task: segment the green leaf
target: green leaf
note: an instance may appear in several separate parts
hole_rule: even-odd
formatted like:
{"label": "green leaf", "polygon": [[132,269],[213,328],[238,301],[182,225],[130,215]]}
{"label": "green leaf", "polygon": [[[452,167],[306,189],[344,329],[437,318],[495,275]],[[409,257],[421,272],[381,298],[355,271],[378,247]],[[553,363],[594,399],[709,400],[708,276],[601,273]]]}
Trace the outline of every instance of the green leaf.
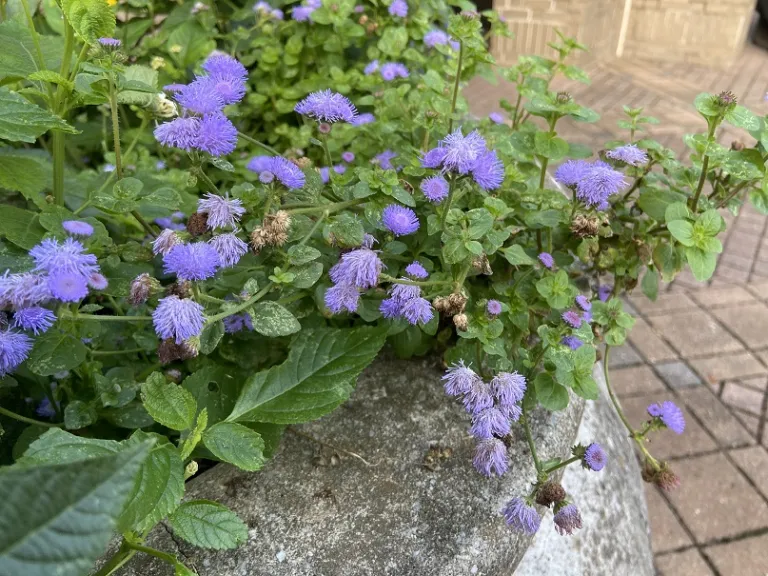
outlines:
{"label": "green leaf", "polygon": [[157,189],[141,199],[141,204],[161,207],[171,210],[178,210],[182,205],[183,201],[179,193],[173,188],[165,186]]}
{"label": "green leaf", "polygon": [[99,417],[94,406],[85,402],[78,400],[72,400],[66,407],[64,413],[64,419],[65,427],[70,430],[84,428],[96,422]]}
{"label": "green leaf", "polygon": [[206,325],[200,336],[200,345],[199,352],[206,355],[211,354],[215,349],[224,335],[225,331],[223,321],[219,321]]}
{"label": "green leaf", "polygon": [[656,301],[658,294],[658,288],[659,280],[657,271],[649,268],[643,277],[641,284],[642,292],[652,301]]}
{"label": "green leaf", "polygon": [[[55,329],[51,329],[44,334],[37,338],[27,361],[27,367],[34,373],[41,376],[49,376],[59,372],[75,368],[85,360],[87,349],[80,339],[70,334]],[[0,213],[4,212],[9,207],[5,207]]]}
{"label": "green leaf", "polygon": [[41,70],[28,75],[28,79],[34,81],[41,81],[61,86],[68,92],[72,92],[74,89],[74,83],[58,73],[51,70]]}
{"label": "green leaf", "polygon": [[54,129],[69,133],[78,133],[75,129],[66,123],[63,119],[32,103],[5,87],[0,87],[0,139],[30,143],[34,143],[38,137],[49,130]]}
{"label": "green leaf", "polygon": [[565,387],[557,383],[549,373],[545,372],[541,372],[535,377],[534,384],[536,393],[536,397],[539,403],[545,408],[552,411],[556,411],[561,410],[567,407],[569,400],[569,396]]}
{"label": "green leaf", "polygon": [[128,213],[136,209],[138,205],[137,199],[143,188],[143,184],[140,180],[131,177],[127,177],[116,182],[113,186],[111,193],[105,192],[92,198],[93,205],[106,211],[119,214]]}
{"label": "green leaf", "polygon": [[186,68],[195,66],[207,56],[216,46],[216,41],[210,37],[209,31],[204,28],[194,19],[189,19],[172,30],[166,42],[166,48],[174,62],[181,68]]}
{"label": "green leaf", "polygon": [[717,261],[715,252],[705,252],[698,248],[690,247],[685,250],[687,261],[694,276],[697,281],[702,282],[708,280],[714,272]]}
{"label": "green leaf", "polygon": [[181,459],[186,460],[190,456],[197,445],[202,439],[202,435],[208,425],[208,413],[206,408],[204,408],[198,413],[196,422],[194,427],[181,446]]}
{"label": "green leaf", "polygon": [[144,407],[156,422],[174,430],[185,430],[192,427],[196,412],[196,401],[190,392],[178,385],[167,382],[164,376],[158,372],[153,372],[141,386],[141,395]]}
{"label": "green leaf", "polygon": [[133,530],[141,533],[147,531],[174,510],[179,504],[184,493],[184,475],[183,464],[178,451],[164,436],[137,431],[124,443],[127,447],[135,444],[142,445],[154,439],[155,443],[140,468],[131,492],[118,522],[119,531]]}
{"label": "green leaf", "polygon": [[123,72],[125,81],[121,86],[121,90],[117,95],[118,103],[134,105],[145,107],[151,106],[156,97],[158,78],[158,72],[150,67],[141,65],[133,65],[127,67]]}
{"label": "green leaf", "polygon": [[319,262],[311,262],[309,264],[292,269],[294,276],[292,283],[294,287],[302,289],[310,288],[312,286],[319,280],[323,273],[323,265]]}
{"label": "green leaf", "polygon": [[349,330],[323,329],[302,331],[290,348],[288,357],[282,364],[249,377],[228,420],[256,421],[283,424],[299,423],[317,418],[331,411],[348,398],[360,373],[375,357],[385,342],[387,331],[381,328],[362,327]]}
{"label": "green leaf", "polygon": [[667,190],[660,190],[653,189],[644,191],[638,196],[637,204],[648,216],[659,222],[665,222],[665,213],[668,206],[676,202],[685,202],[686,198],[683,194]]}
{"label": "green leaf", "polygon": [[699,93],[694,100],[694,105],[701,115],[702,114],[705,118],[718,116],[720,113],[720,109],[715,102],[715,96],[707,93]]}
{"label": "green leaf", "polygon": [[596,358],[596,350],[591,346],[582,346],[577,350],[569,354],[556,363],[557,367],[556,372],[556,378],[559,383],[572,389],[578,395],[586,399],[593,400],[597,398],[598,394],[598,390],[597,385],[592,376],[592,371]]}
{"label": "green leaf", "polygon": [[384,54],[395,57],[400,55],[400,54],[405,48],[408,42],[408,33],[405,27],[395,26],[387,26],[384,30],[381,38],[378,43],[378,47]]}
{"label": "green leaf", "polygon": [[195,500],[183,503],[168,519],[175,534],[191,544],[199,547],[218,550],[235,548],[246,541],[248,536],[247,526],[240,520],[236,514],[223,505],[207,500]]}
{"label": "green leaf", "polygon": [[104,552],[112,536],[116,518],[120,513],[133,485],[136,472],[147,455],[150,445],[143,443],[112,455],[64,464],[12,466],[0,470],[0,493],[4,494],[0,502],[0,571],[6,575],[50,576],[53,569],[57,576],[81,576],[89,572],[93,564]]}
{"label": "green leaf", "polygon": [[182,381],[182,386],[192,394],[196,401],[199,410],[206,409],[208,414],[208,420],[211,425],[226,418],[234,406],[241,387],[241,381],[238,374],[228,366],[210,365],[197,370]]}
{"label": "green leaf", "polygon": [[[8,77],[15,78],[24,78],[38,71],[35,43],[28,26],[9,18],[0,24],[0,79]],[[46,66],[50,69],[58,69],[60,66],[63,43],[59,37],[38,35],[38,39]]]}
{"label": "green leaf", "polygon": [[232,464],[246,471],[256,471],[262,468],[265,460],[263,455],[264,443],[260,435],[244,425],[232,422],[219,422],[204,432],[203,437],[203,443],[218,459]]}
{"label": "green leaf", "polygon": [[468,250],[466,249],[464,241],[458,236],[449,236],[447,241],[444,241],[443,248],[443,257],[447,264],[455,264],[466,260],[470,254]]}
{"label": "green leaf", "polygon": [[295,266],[299,266],[313,261],[321,257],[321,252],[315,248],[302,245],[294,245],[289,248],[288,251],[289,262]]}
{"label": "green leaf", "polygon": [[269,302],[260,302],[255,305],[251,314],[252,323],[255,331],[263,335],[270,337],[286,336],[297,332],[301,329],[301,325],[291,312],[281,305],[275,302],[267,301]]}
{"label": "green leaf", "polygon": [[524,252],[522,246],[515,244],[501,251],[508,262],[513,265],[532,265],[536,262]]}
{"label": "green leaf", "polygon": [[106,0],[62,0],[62,11],[75,31],[76,35],[89,44],[95,44],[99,38],[114,36],[116,21],[115,14]]}
{"label": "green leaf", "polygon": [[554,134],[549,132],[540,131],[535,134],[534,141],[534,145],[536,154],[554,161],[560,160],[567,155],[569,148],[568,143]]}
{"label": "green leaf", "polygon": [[664,221],[668,223],[677,220],[686,220],[690,218],[690,212],[685,202],[674,202],[666,206],[664,217]]}
{"label": "green leaf", "polygon": [[39,218],[37,214],[8,205],[4,205],[0,211],[0,235],[6,237],[8,241],[28,251],[44,238],[45,230],[39,225]]}
{"label": "green leaf", "polygon": [[29,445],[19,462],[35,464],[61,464],[75,462],[82,460],[110,455],[119,452],[121,448],[120,443],[116,441],[81,437],[57,428],[48,430]]}
{"label": "green leaf", "polygon": [[723,226],[723,220],[719,213],[714,209],[710,209],[699,215],[694,226],[697,231],[699,230],[705,235],[713,237],[719,234]]}
{"label": "green leaf", "polygon": [[754,114],[748,109],[741,105],[736,105],[725,114],[725,120],[736,127],[751,131],[759,130],[761,126],[760,118]]}
{"label": "green leaf", "polygon": [[667,224],[667,227],[673,237],[685,246],[694,246],[694,238],[693,240],[694,230],[693,225],[689,222],[685,220],[673,220]]}
{"label": "green leaf", "polygon": [[49,155],[44,151],[36,149],[7,148],[0,148],[0,188],[21,192],[26,198],[36,203],[40,209],[46,203],[40,193],[52,184],[52,166]]}
{"label": "green leaf", "polygon": [[549,306],[555,309],[563,309],[570,305],[578,292],[576,288],[570,284],[567,273],[563,270],[559,270],[556,274],[546,276],[537,281],[536,288],[539,294],[546,299]]}
{"label": "green leaf", "polygon": [[493,226],[494,218],[490,212],[484,208],[476,208],[466,213],[469,224],[468,233],[470,239],[476,240],[482,238]]}

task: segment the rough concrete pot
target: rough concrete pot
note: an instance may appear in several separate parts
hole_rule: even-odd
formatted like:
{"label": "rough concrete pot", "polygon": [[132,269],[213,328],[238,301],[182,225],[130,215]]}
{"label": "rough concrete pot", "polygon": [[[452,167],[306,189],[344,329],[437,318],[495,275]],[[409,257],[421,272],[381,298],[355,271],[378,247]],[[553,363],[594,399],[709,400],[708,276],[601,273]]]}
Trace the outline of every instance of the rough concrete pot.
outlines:
{"label": "rough concrete pot", "polygon": [[[234,509],[249,524],[249,541],[238,550],[217,552],[196,549],[172,538],[168,529],[157,528],[149,538],[149,545],[176,553],[202,576],[448,576],[465,575],[511,576],[531,545],[531,538],[516,534],[506,527],[498,512],[509,498],[525,492],[535,475],[527,445],[516,426],[510,471],[503,478],[485,479],[471,467],[473,441],[467,434],[468,420],[460,405],[444,395],[440,381],[441,371],[434,359],[377,361],[364,372],[349,402],[322,420],[297,428],[300,432],[361,456],[370,464],[289,432],[272,461],[259,473],[246,473],[221,464],[187,484],[187,498],[212,498]],[[599,403],[586,420],[589,439],[596,437],[607,446],[611,460],[606,475],[577,470],[573,480],[566,480],[585,516],[585,530],[570,539],[550,535],[551,512],[547,514],[535,542],[558,545],[552,554],[532,547],[524,574],[652,575],[645,506],[636,463],[625,435]],[[567,410],[558,413],[536,412],[531,421],[542,459],[568,454],[582,419],[584,402],[573,398]],[[171,567],[147,556],[136,558],[119,573],[125,576],[172,576]],[[557,553],[582,559],[590,569],[564,572],[550,564]],[[450,456],[433,464],[424,461],[435,445],[452,450]],[[596,490],[595,497],[580,492]],[[610,548],[624,552],[608,554]]]}

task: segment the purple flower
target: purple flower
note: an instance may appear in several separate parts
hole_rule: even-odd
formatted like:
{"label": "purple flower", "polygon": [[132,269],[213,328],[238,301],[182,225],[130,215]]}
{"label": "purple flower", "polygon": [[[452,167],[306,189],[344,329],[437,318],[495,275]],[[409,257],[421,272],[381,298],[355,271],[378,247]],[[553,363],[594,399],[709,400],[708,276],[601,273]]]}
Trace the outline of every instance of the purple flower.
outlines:
{"label": "purple flower", "polygon": [[555,514],[553,519],[556,529],[560,535],[571,535],[576,529],[580,529],[582,526],[582,519],[576,506],[572,504],[567,504],[558,510]]}
{"label": "purple flower", "polygon": [[160,160],[158,160],[155,165],[156,170],[161,171],[159,170],[163,170],[166,168],[166,164],[164,161]]}
{"label": "purple flower", "polygon": [[222,98],[215,89],[215,81],[210,77],[198,77],[191,83],[185,86],[182,90],[175,94],[175,98],[179,104],[187,110],[202,115],[206,115],[221,111],[225,104]]}
{"label": "purple flower", "polygon": [[240,78],[228,77],[206,77],[212,89],[218,96],[224,105],[234,104],[242,100],[246,92],[246,85],[244,80]]}
{"label": "purple flower", "polygon": [[423,40],[426,46],[431,47],[438,45],[444,45],[448,43],[449,37],[447,33],[441,30],[436,29],[429,32],[424,36]]}
{"label": "purple flower", "polygon": [[309,6],[295,6],[292,11],[292,17],[294,21],[300,22],[304,22],[310,20],[310,15],[316,10]]}
{"label": "purple flower", "polygon": [[598,161],[591,165],[576,185],[576,196],[588,206],[593,206],[603,209],[607,206],[607,200],[610,196],[619,192],[622,187],[627,184],[622,173],[615,170],[605,163]]}
{"label": "purple flower", "polygon": [[389,319],[398,318],[402,316],[402,303],[394,298],[386,298],[380,303],[379,310],[384,318]]}
{"label": "purple flower", "polygon": [[410,284],[394,283],[390,290],[391,297],[398,302],[403,303],[407,301],[421,296],[421,290],[419,286],[411,285]]}
{"label": "purple flower", "polygon": [[221,113],[215,113],[204,116],[200,124],[195,146],[201,150],[208,153],[212,156],[217,157],[231,153],[236,147],[238,133],[236,128],[228,118]]}
{"label": "purple flower", "polygon": [[591,443],[585,450],[583,462],[585,466],[593,471],[601,471],[607,463],[607,455],[601,445],[597,443]]}
{"label": "purple flower", "polygon": [[491,386],[483,381],[478,377],[469,389],[465,394],[463,400],[463,404],[467,412],[471,414],[475,414],[494,405],[494,398]]}
{"label": "purple flower", "polygon": [[373,162],[378,164],[381,168],[387,170],[395,168],[390,161],[396,157],[397,157],[397,153],[390,150],[386,150],[375,156]]}
{"label": "purple flower", "polygon": [[246,211],[239,199],[231,199],[207,192],[204,199],[198,200],[198,212],[203,213],[208,215],[207,224],[210,229],[214,229],[228,227],[234,228],[239,219]]}
{"label": "purple flower", "polygon": [[347,167],[342,164],[338,164],[333,167],[334,172],[338,174],[343,174],[346,172],[346,168]]}
{"label": "purple flower", "polygon": [[555,172],[555,179],[563,185],[574,187],[584,176],[591,166],[591,164],[583,160],[568,160],[559,166]]}
{"label": "purple flower", "polygon": [[93,272],[89,277],[87,282],[90,287],[96,290],[105,290],[108,286],[108,281],[105,276],[98,272]]}
{"label": "purple flower", "polygon": [[466,394],[473,388],[477,381],[481,380],[479,376],[470,368],[465,365],[463,359],[458,362],[451,365],[446,371],[445,375],[441,378],[444,383],[444,388],[446,393],[452,396],[458,396]]}
{"label": "purple flower", "polygon": [[392,232],[396,236],[408,235],[416,232],[419,228],[420,224],[418,218],[413,210],[396,204],[390,204],[382,211],[382,222],[386,228]]}
{"label": "purple flower", "polygon": [[259,181],[263,183],[264,184],[268,184],[272,182],[273,182],[275,177],[273,173],[269,171],[264,171],[259,174]]}
{"label": "purple flower", "polygon": [[72,272],[55,272],[50,275],[48,281],[49,288],[53,297],[63,302],[78,302],[87,296],[88,292],[87,278],[83,275]]}
{"label": "purple flower", "polygon": [[424,279],[428,278],[429,274],[420,262],[415,261],[406,266],[405,271],[408,275],[414,278],[420,279]]}
{"label": "purple flower", "polygon": [[18,310],[14,313],[13,320],[13,327],[20,328],[24,330],[32,331],[35,335],[46,332],[52,326],[56,320],[55,314],[50,310],[40,307],[31,307]]}
{"label": "purple flower", "polygon": [[493,394],[501,407],[511,407],[521,402],[524,396],[527,386],[525,377],[517,372],[507,373],[509,372],[499,372],[491,381],[490,386]]}
{"label": "purple flower", "polygon": [[366,65],[363,71],[365,75],[370,75],[376,72],[379,68],[380,67],[378,59],[373,59],[370,63]]}
{"label": "purple flower", "polygon": [[373,247],[377,242],[376,238],[372,235],[364,232],[363,239],[361,246],[365,248],[372,249]]}
{"label": "purple flower", "polygon": [[109,37],[103,37],[98,39],[99,44],[104,47],[115,48],[120,47],[122,44],[121,40]]}
{"label": "purple flower", "polygon": [[282,10],[278,9],[273,9],[270,13],[271,17],[277,20],[283,20],[284,18],[284,14]]}
{"label": "purple flower", "polygon": [[62,226],[66,232],[73,235],[86,236],[90,236],[93,234],[94,230],[93,226],[86,222],[74,220],[68,220],[62,222]]}
{"label": "purple flower", "polygon": [[439,168],[441,165],[447,153],[447,149],[439,146],[432,149],[423,155],[421,159],[421,165],[425,168]]}
{"label": "purple flower", "polygon": [[408,13],[408,3],[404,0],[393,0],[388,9],[389,14],[396,17],[405,18]]}
{"label": "purple flower", "polygon": [[445,153],[442,159],[442,165],[445,170],[452,170],[461,174],[465,174],[471,171],[480,157],[486,153],[486,142],[477,130],[473,131],[464,137],[460,128],[459,128],[444,138],[440,143],[440,147],[445,148]]}
{"label": "purple flower", "polygon": [[170,218],[165,217],[160,218],[156,218],[154,221],[157,225],[164,229],[168,229],[176,231],[181,231],[186,229],[186,227],[183,223],[175,222]]}
{"label": "purple flower", "polygon": [[602,285],[598,287],[598,297],[600,301],[605,302],[609,299],[613,291],[613,285]]}
{"label": "purple flower", "polygon": [[541,521],[541,517],[533,506],[520,497],[516,497],[507,503],[502,512],[507,525],[517,531],[532,535],[538,531]]}
{"label": "purple flower", "polygon": [[248,170],[258,173],[270,169],[272,162],[272,156],[261,155],[259,156],[255,156],[250,159],[246,166]]}
{"label": "purple flower", "polygon": [[365,11],[365,7],[362,5],[356,5],[353,10],[354,13],[362,13]]}
{"label": "purple flower", "polygon": [[23,308],[32,307],[36,305],[50,300],[52,296],[48,283],[48,278],[40,274],[28,273],[13,274],[9,275],[7,271],[0,278],[0,308],[11,307],[17,310]]}
{"label": "purple flower", "polygon": [[253,8],[253,12],[260,12],[264,14],[269,14],[272,8],[267,2],[261,0],[255,4]]}
{"label": "purple flower", "polygon": [[326,290],[324,299],[326,307],[333,313],[336,314],[345,310],[351,312],[357,312],[360,295],[358,289],[354,284],[346,283],[340,283]]}
{"label": "purple flower", "polygon": [[173,248],[181,242],[180,237],[171,229],[164,229],[153,242],[153,253],[156,255],[161,254],[165,255]]}
{"label": "purple flower", "polygon": [[497,156],[495,151],[487,151],[478,157],[471,171],[474,180],[483,190],[493,190],[499,188],[503,182],[504,178],[504,166]]}
{"label": "purple flower", "polygon": [[659,405],[658,403],[649,405],[647,409],[648,414],[655,418],[659,418],[664,425],[678,435],[683,433],[686,424],[684,416],[680,408],[673,401],[665,401]]}
{"label": "purple flower", "polygon": [[159,300],[158,305],[152,315],[154,328],[158,336],[162,339],[172,338],[177,345],[188,339],[200,335],[204,326],[203,307],[189,298],[181,299],[173,294]]}
{"label": "purple flower", "polygon": [[405,301],[402,305],[402,314],[409,323],[416,326],[418,323],[427,324],[433,317],[432,307],[429,301],[421,297],[416,297]]}
{"label": "purple flower", "polygon": [[561,315],[564,322],[573,328],[579,328],[582,323],[582,318],[576,311],[568,310]]}
{"label": "purple flower", "polygon": [[647,153],[633,144],[627,144],[605,152],[607,157],[616,160],[635,166],[646,164],[648,161]]}
{"label": "purple flower", "polygon": [[180,244],[171,249],[163,258],[165,273],[172,273],[182,280],[192,280],[197,281],[206,279],[214,276],[221,262],[218,252],[212,245],[204,242],[197,242],[188,244]]}
{"label": "purple flower", "polygon": [[42,418],[52,418],[56,415],[56,411],[50,402],[49,398],[45,397],[41,401],[35,409],[35,413]]}
{"label": "purple flower", "polygon": [[449,184],[441,175],[437,175],[424,179],[421,183],[420,188],[427,200],[434,203],[439,203],[447,197],[449,193]]}
{"label": "purple flower", "polygon": [[343,161],[349,163],[353,162],[355,159],[355,154],[350,151],[346,151],[341,154],[341,156]]}
{"label": "purple flower", "polygon": [[366,248],[360,248],[346,253],[342,255],[338,263],[333,266],[329,271],[329,275],[334,284],[346,284],[355,286],[363,289],[375,287],[378,283],[380,274],[384,266],[378,256],[377,252]]}
{"label": "purple flower", "polygon": [[17,368],[28,356],[33,344],[30,337],[22,333],[11,330],[0,330],[0,377],[3,377]]}
{"label": "purple flower", "polygon": [[36,265],[34,270],[48,272],[49,274],[72,273],[87,278],[90,274],[99,270],[96,255],[85,253],[85,247],[78,241],[68,237],[61,245],[56,239],[47,238],[30,250],[29,254],[33,259]]}
{"label": "purple flower", "polygon": [[472,419],[471,433],[478,439],[489,439],[495,436],[502,437],[510,433],[510,424],[504,413],[497,408],[491,407],[476,413]]}
{"label": "purple flower", "polygon": [[319,174],[321,179],[323,183],[328,183],[330,179],[330,169],[327,167],[323,167],[319,169]]}
{"label": "purple flower", "polygon": [[302,189],[305,183],[305,175],[298,166],[281,156],[275,156],[270,159],[269,166],[266,170],[274,175],[278,180],[282,184],[287,188],[292,189]]}
{"label": "purple flower", "polygon": [[583,295],[578,295],[575,299],[576,305],[584,311],[590,311],[592,307],[591,302]]}
{"label": "purple flower", "polygon": [[569,348],[574,351],[580,348],[584,344],[578,337],[570,335],[566,335],[561,339],[561,343]]}
{"label": "purple flower", "polygon": [[354,125],[359,126],[371,123],[375,121],[374,115],[370,113],[362,113],[354,118],[351,122]]}
{"label": "purple flower", "polygon": [[253,327],[251,318],[249,313],[244,313],[240,314],[234,314],[224,318],[223,322],[226,333],[234,333],[239,332],[245,329],[252,331]]}
{"label": "purple flower", "polygon": [[246,80],[248,76],[247,68],[233,57],[222,53],[214,53],[206,59],[202,67],[212,78],[233,78],[242,80]]}
{"label": "purple flower", "polygon": [[591,323],[592,321],[592,312],[588,310],[589,311],[584,311],[581,316],[583,322],[587,323]]}
{"label": "purple flower", "polygon": [[493,123],[498,124],[503,124],[505,120],[503,115],[501,113],[495,112],[491,112],[488,116],[488,117]]}
{"label": "purple flower", "polygon": [[509,464],[506,445],[500,440],[496,438],[479,440],[474,453],[473,464],[477,471],[484,476],[489,477],[494,474],[501,477],[509,468]]}
{"label": "purple flower", "polygon": [[116,166],[110,163],[108,163],[103,166],[103,172],[108,173],[114,172],[116,168]]}
{"label": "purple flower", "polygon": [[295,111],[300,114],[308,116],[317,120],[331,123],[339,121],[351,122],[355,117],[357,113],[356,109],[349,99],[338,93],[328,90],[324,90],[310,94],[295,106]]}
{"label": "purple flower", "polygon": [[498,300],[490,299],[486,305],[486,309],[487,313],[491,316],[498,316],[502,311],[502,304]]}
{"label": "purple flower", "polygon": [[154,130],[154,136],[161,145],[169,147],[173,147],[188,151],[196,145],[200,128],[200,120],[196,117],[180,117],[171,121],[160,124]]}
{"label": "purple flower", "polygon": [[538,259],[542,265],[551,270],[554,265],[554,260],[551,254],[543,252],[538,255]]}
{"label": "purple flower", "polygon": [[221,267],[226,268],[235,266],[243,255],[248,251],[248,247],[246,243],[239,238],[234,233],[218,234],[208,241],[218,254]]}
{"label": "purple flower", "polygon": [[404,64],[396,62],[389,63],[383,64],[380,69],[380,74],[385,81],[391,81],[398,77],[403,78],[409,78],[409,70]]}

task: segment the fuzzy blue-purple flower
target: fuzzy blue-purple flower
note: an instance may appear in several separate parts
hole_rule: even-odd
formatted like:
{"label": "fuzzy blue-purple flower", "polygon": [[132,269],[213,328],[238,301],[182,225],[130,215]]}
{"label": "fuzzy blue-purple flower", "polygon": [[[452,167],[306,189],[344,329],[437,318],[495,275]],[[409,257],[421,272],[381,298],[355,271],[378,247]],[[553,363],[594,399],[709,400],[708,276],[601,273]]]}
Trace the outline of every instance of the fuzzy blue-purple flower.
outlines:
{"label": "fuzzy blue-purple flower", "polygon": [[87,237],[92,235],[94,231],[93,226],[87,222],[75,220],[66,220],[62,222],[62,226],[66,232],[72,235],[83,236]]}
{"label": "fuzzy blue-purple flower", "polygon": [[414,233],[418,230],[420,225],[419,220],[414,211],[409,208],[401,206],[397,204],[390,204],[382,211],[382,224],[396,236],[402,236]]}
{"label": "fuzzy blue-purple flower", "polygon": [[337,314],[344,311],[352,312],[356,312],[358,307],[360,295],[358,289],[354,284],[348,283],[341,283],[333,286],[326,290],[324,300],[326,306],[332,313]]}
{"label": "fuzzy blue-purple flower", "polygon": [[489,477],[493,475],[501,476],[509,469],[509,462],[506,445],[502,441],[497,438],[482,439],[477,443],[473,459],[473,465],[478,472],[484,476]]}
{"label": "fuzzy blue-purple flower", "polygon": [[55,314],[50,310],[36,306],[27,308],[23,308],[14,312],[12,326],[23,330],[30,331],[37,335],[45,332],[53,325],[56,320]]}
{"label": "fuzzy blue-purple flower", "polygon": [[185,340],[200,335],[204,325],[203,307],[189,298],[180,299],[176,294],[159,300],[158,305],[152,315],[154,328],[158,336],[162,339],[173,339],[176,344],[180,344]]}
{"label": "fuzzy blue-purple flower", "polygon": [[551,254],[546,252],[542,252],[537,257],[541,264],[546,268],[551,270],[554,266],[554,259]]}
{"label": "fuzzy blue-purple flower", "polygon": [[444,388],[446,393],[452,396],[459,396],[467,394],[481,378],[469,367],[465,365],[463,359],[456,363],[452,364],[441,378],[444,384]]}
{"label": "fuzzy blue-purple flower", "polygon": [[207,214],[207,224],[210,229],[227,228],[225,227],[234,228],[239,220],[246,210],[239,199],[232,199],[207,192],[204,199],[198,201],[198,213]]}
{"label": "fuzzy blue-purple flower", "polygon": [[338,262],[329,270],[329,276],[334,284],[347,284],[365,289],[375,287],[378,283],[380,274],[384,266],[376,251],[366,248],[360,248],[343,254]]}
{"label": "fuzzy blue-purple flower", "polygon": [[199,129],[195,143],[195,147],[215,157],[226,155],[234,151],[237,143],[237,129],[227,117],[219,112],[205,115],[199,125]]}
{"label": "fuzzy blue-purple flower", "polygon": [[577,337],[572,335],[567,335],[562,337],[561,344],[562,344],[575,351],[585,344],[583,341]]}
{"label": "fuzzy blue-purple flower", "polygon": [[597,443],[591,443],[585,450],[583,461],[583,465],[587,468],[593,471],[601,471],[605,466],[607,462],[607,455],[601,445]]}
{"label": "fuzzy blue-purple flower", "polygon": [[408,275],[414,278],[420,279],[424,279],[428,278],[429,274],[422,264],[418,261],[414,261],[406,266],[405,271]]}
{"label": "fuzzy blue-purple flower", "polygon": [[519,497],[516,497],[507,503],[502,511],[503,516],[507,525],[517,531],[531,535],[535,534],[539,530],[541,522],[541,517],[532,504]]}
{"label": "fuzzy blue-purple flower", "polygon": [[295,106],[295,111],[300,114],[308,116],[316,120],[331,123],[341,121],[352,122],[357,114],[356,108],[349,99],[342,95],[328,89],[326,90],[311,93],[304,99]]}
{"label": "fuzzy blue-purple flower", "polygon": [[510,431],[510,425],[509,420],[501,410],[495,407],[491,407],[480,411],[473,416],[472,421],[471,432],[474,437],[478,439],[489,439],[495,436],[500,437],[506,436]]}
{"label": "fuzzy blue-purple flower", "polygon": [[164,273],[175,274],[180,280],[197,281],[213,277],[221,264],[221,260],[217,251],[212,245],[204,242],[175,245],[164,257]]}
{"label": "fuzzy blue-purple flower", "polygon": [[569,503],[559,509],[554,515],[553,521],[557,531],[561,535],[572,535],[574,531],[582,527],[582,519],[577,507],[573,504]]}
{"label": "fuzzy blue-purple flower", "polygon": [[11,330],[0,330],[0,377],[4,377],[7,374],[15,370],[28,356],[33,344],[32,339],[25,334]]}
{"label": "fuzzy blue-purple flower", "polygon": [[396,17],[405,18],[408,14],[408,3],[404,0],[393,0],[390,5],[388,9],[389,14]]}
{"label": "fuzzy blue-purple flower", "polygon": [[215,249],[219,256],[221,267],[226,268],[232,267],[236,265],[244,254],[248,251],[248,245],[234,233],[226,233],[213,236],[209,241],[210,245]]}
{"label": "fuzzy blue-purple flower", "polygon": [[648,414],[655,418],[659,418],[664,425],[678,435],[683,433],[686,425],[685,419],[681,409],[673,401],[666,401],[649,405],[647,409]]}
{"label": "fuzzy blue-purple flower", "polygon": [[198,136],[200,129],[200,119],[196,117],[180,117],[171,121],[160,124],[154,130],[154,135],[158,142],[164,146],[177,148],[188,151],[197,145]]}
{"label": "fuzzy blue-purple flower", "polygon": [[623,162],[630,165],[635,166],[646,164],[648,161],[647,153],[633,144],[628,144],[613,149],[606,152],[606,157]]}
{"label": "fuzzy blue-purple flower", "polygon": [[439,203],[447,197],[449,193],[449,183],[440,175],[434,175],[421,181],[420,188],[427,200],[433,203]]}

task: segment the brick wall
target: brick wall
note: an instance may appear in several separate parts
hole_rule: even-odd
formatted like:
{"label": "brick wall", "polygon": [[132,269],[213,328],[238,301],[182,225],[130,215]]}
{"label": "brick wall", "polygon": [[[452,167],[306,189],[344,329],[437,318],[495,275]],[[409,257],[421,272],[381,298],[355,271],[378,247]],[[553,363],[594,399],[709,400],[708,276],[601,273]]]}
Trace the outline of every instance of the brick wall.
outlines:
{"label": "brick wall", "polygon": [[[632,0],[626,32],[622,45],[622,57],[635,57],[726,66],[740,53],[748,31],[756,0]],[[620,33],[625,7],[625,0],[494,0],[494,7],[506,20],[515,37],[511,39],[494,39],[492,49],[498,61],[506,65],[514,63],[519,54],[555,55],[547,43],[556,40],[555,28],[589,46],[589,53],[577,55],[576,61],[581,64],[615,56],[620,42]]]}

